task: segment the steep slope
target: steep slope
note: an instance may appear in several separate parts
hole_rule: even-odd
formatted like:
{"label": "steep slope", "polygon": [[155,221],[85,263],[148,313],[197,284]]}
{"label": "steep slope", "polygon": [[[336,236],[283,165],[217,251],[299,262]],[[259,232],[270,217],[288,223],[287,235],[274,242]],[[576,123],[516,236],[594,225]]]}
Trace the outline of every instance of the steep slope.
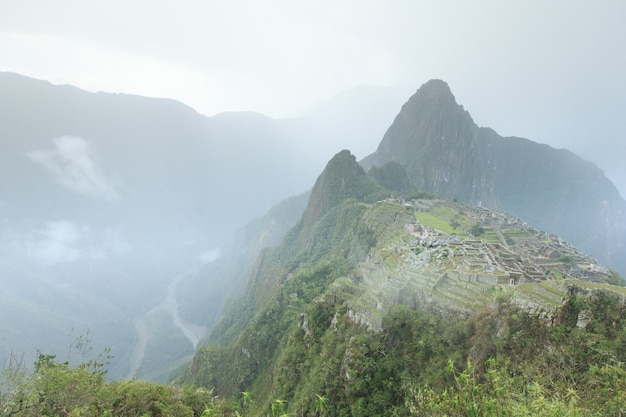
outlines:
{"label": "steep slope", "polygon": [[[422,343],[408,333],[407,317],[414,314],[400,306],[435,312],[459,323],[505,301],[508,309],[515,305],[548,323],[558,323],[569,296],[574,293],[607,294],[622,300],[625,290],[607,283],[624,283],[620,277],[556,236],[538,230],[514,216],[486,209],[433,198],[421,199],[383,198],[383,191],[364,174],[348,151],[337,154],[318,178],[301,221],[289,232],[280,246],[261,251],[244,297],[229,307],[208,339],[208,344],[197,351],[188,369],[178,376],[178,381],[213,387],[220,396],[230,398],[245,392],[255,398],[257,415],[263,415],[274,398],[288,404],[289,413],[315,416],[314,395],[329,397],[335,414],[350,409],[354,415],[381,414],[387,405],[404,406],[404,398],[398,392],[406,391],[405,368],[396,368],[387,359],[403,357],[404,347]],[[418,357],[404,358],[411,369],[423,367],[429,357],[438,355],[426,344]],[[413,324],[431,334],[443,334],[447,331],[438,327],[434,315]],[[485,355],[479,333],[474,342],[462,342],[455,349]],[[460,333],[456,339],[467,340]]]}
{"label": "steep slope", "polygon": [[[216,386],[222,394],[231,395],[241,389],[261,372],[267,372],[267,367],[278,348],[284,342],[285,334],[267,329],[258,332],[253,328],[270,324],[277,329],[288,329],[297,319],[300,309],[322,294],[333,279],[344,274],[359,260],[364,258],[373,242],[367,228],[357,221],[365,209],[363,200],[370,202],[380,198],[385,192],[367,177],[354,156],[347,151],[343,151],[332,158],[316,182],[301,220],[289,232],[280,246],[262,250],[251,276],[246,293],[240,301],[226,311],[209,340],[213,345],[202,348],[195,358],[187,378],[194,381]],[[225,374],[221,374],[220,365],[227,362],[238,364]],[[227,344],[234,339],[238,340],[233,347],[214,347]]]}
{"label": "steep slope", "polygon": [[179,284],[177,291],[177,298],[185,301],[179,307],[179,313],[188,321],[201,324],[211,329],[219,317],[226,302],[231,301],[242,296],[252,273],[257,259],[263,249],[275,247],[281,243],[287,233],[300,219],[308,201],[310,192],[284,200],[275,206],[265,215],[253,220],[238,230],[230,243],[221,249],[218,259],[204,266],[187,277]]}
{"label": "steep slope", "polygon": [[[300,263],[311,265],[328,255],[345,239],[345,235],[355,223],[359,213],[363,210],[362,202],[372,202],[387,196],[388,192],[368,177],[353,155],[346,149],[334,155],[316,181],[301,219],[288,233],[279,247],[269,252],[268,256],[260,256],[248,286],[248,293],[252,295],[257,306],[262,305],[281,283],[281,272],[277,272],[276,268],[282,269],[287,266],[291,268],[301,268]],[[359,229],[354,231],[357,241],[352,242],[355,246],[346,249],[346,253],[361,253],[366,249],[357,242],[359,238]],[[340,251],[334,254],[340,257]],[[263,276],[263,279],[254,278]]]}
{"label": "steep slope", "polygon": [[302,234],[306,235],[311,229],[323,216],[342,202],[347,199],[363,200],[378,192],[382,195],[387,192],[381,189],[365,175],[364,169],[356,161],[355,157],[347,150],[343,150],[333,157],[317,180],[312,190],[308,205],[303,216]]}
{"label": "steep slope", "polygon": [[416,189],[451,199],[510,212],[542,228],[559,234],[613,267],[626,271],[626,203],[620,196],[617,190],[597,167],[566,150],[559,150],[524,139],[512,137],[503,138],[489,128],[479,128],[462,106],[458,105],[447,84],[439,80],[432,80],[423,85],[406,103],[388,130],[375,153],[364,159],[363,164],[366,168],[381,167],[390,162],[400,163]]}

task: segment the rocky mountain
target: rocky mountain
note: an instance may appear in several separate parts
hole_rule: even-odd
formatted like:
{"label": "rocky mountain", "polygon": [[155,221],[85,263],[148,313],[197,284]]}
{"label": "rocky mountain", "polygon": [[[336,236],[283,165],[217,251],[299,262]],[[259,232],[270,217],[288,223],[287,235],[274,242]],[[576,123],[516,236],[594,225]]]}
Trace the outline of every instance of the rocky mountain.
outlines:
{"label": "rocky mountain", "polygon": [[[436,327],[434,317],[449,317],[451,324],[486,313],[499,304],[502,311],[515,307],[544,323],[560,323],[572,294],[602,294],[623,301],[624,289],[611,284],[625,284],[622,278],[559,237],[543,231],[510,214],[424,195],[418,198],[401,196],[397,191],[385,190],[365,174],[349,151],[342,151],[331,160],[316,182],[303,215],[278,246],[261,251],[244,296],[227,309],[205,345],[197,351],[190,366],[177,374],[177,381],[215,388],[217,395],[231,399],[243,392],[255,399],[258,416],[278,399],[293,414],[314,415],[314,396],[327,398],[335,413],[351,408],[353,415],[369,415],[391,406],[403,407],[407,384],[411,377],[387,360],[413,354],[413,338],[407,337],[407,309],[435,313],[414,326],[443,335],[448,330]],[[495,325],[486,329],[463,330],[446,343],[455,344],[475,333],[476,341],[462,348],[479,356],[489,355],[481,342],[499,332],[510,332],[504,324]],[[420,353],[407,361],[425,361],[438,355],[421,335],[417,339]],[[596,313],[576,311],[567,323],[594,319]]]}
{"label": "rocky mountain", "polygon": [[613,267],[626,271],[626,203],[613,185],[597,167],[564,149],[556,149],[521,138],[500,136],[491,129],[478,127],[464,108],[458,105],[447,84],[439,80],[432,80],[423,85],[405,104],[384,136],[376,151],[362,161],[364,168],[383,167],[389,163],[400,164],[415,189],[458,201],[512,213],[540,228],[554,232]]}
{"label": "rocky mountain", "polygon": [[347,150],[343,150],[331,159],[322,173],[318,178],[312,190],[308,205],[303,215],[302,224],[303,234],[310,233],[313,226],[325,215],[343,201],[350,198],[362,200],[368,196],[377,193],[381,195],[386,192],[379,187],[376,183],[366,176],[365,171],[357,162],[355,157]]}

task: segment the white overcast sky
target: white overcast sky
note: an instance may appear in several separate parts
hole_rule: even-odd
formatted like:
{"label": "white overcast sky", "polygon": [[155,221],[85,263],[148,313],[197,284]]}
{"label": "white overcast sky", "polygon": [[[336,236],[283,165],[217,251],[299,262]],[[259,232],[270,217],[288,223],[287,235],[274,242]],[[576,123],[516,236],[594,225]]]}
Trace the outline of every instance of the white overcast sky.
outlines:
{"label": "white overcast sky", "polygon": [[523,1],[367,0],[249,0],[105,0],[0,0],[0,70],[15,72],[61,84],[71,84],[90,91],[121,92],[178,99],[206,115],[235,110],[252,110],[274,117],[287,117],[339,92],[361,84],[403,87],[408,96],[431,77],[447,81],[460,104],[464,105],[479,125],[491,127],[504,136],[520,136],[557,147],[568,148],[601,167],[626,197],[626,29],[626,0],[527,0]]}

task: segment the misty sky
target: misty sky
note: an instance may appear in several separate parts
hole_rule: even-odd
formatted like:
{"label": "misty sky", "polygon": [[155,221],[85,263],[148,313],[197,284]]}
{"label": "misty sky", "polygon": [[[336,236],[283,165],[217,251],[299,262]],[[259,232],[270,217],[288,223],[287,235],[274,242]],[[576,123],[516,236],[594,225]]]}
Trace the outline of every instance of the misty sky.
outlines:
{"label": "misty sky", "polygon": [[[346,89],[365,84],[399,87],[406,90],[407,98],[423,83],[432,78],[447,80],[456,98],[471,114],[478,125],[491,127],[504,136],[514,135],[572,150],[600,166],[626,197],[626,53],[626,1],[620,0],[578,1],[389,1],[197,0],[160,1],[2,0],[0,7],[0,69],[91,90],[176,98],[206,115],[235,110],[252,110],[277,118],[301,113],[313,104]],[[54,153],[31,156],[51,170],[56,170],[64,152],[82,151],[64,143]],[[115,189],[98,182],[97,167],[77,166],[95,173],[83,190],[96,188],[113,199]]]}

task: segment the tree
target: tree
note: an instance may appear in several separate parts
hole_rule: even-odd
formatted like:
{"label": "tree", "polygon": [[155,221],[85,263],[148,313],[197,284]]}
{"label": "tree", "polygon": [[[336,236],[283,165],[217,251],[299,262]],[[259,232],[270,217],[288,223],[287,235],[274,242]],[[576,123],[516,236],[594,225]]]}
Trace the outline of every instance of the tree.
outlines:
{"label": "tree", "polygon": [[285,416],[286,414],[286,405],[287,401],[279,399],[273,401],[271,406],[272,416],[274,417],[278,417]]}
{"label": "tree", "polygon": [[324,414],[328,407],[328,399],[327,397],[316,394],[317,399],[316,404],[315,410],[318,414],[318,416],[322,416]]}
{"label": "tree", "polygon": [[477,223],[470,227],[469,232],[470,233],[476,237],[477,237],[483,234],[485,230],[482,226]]}

